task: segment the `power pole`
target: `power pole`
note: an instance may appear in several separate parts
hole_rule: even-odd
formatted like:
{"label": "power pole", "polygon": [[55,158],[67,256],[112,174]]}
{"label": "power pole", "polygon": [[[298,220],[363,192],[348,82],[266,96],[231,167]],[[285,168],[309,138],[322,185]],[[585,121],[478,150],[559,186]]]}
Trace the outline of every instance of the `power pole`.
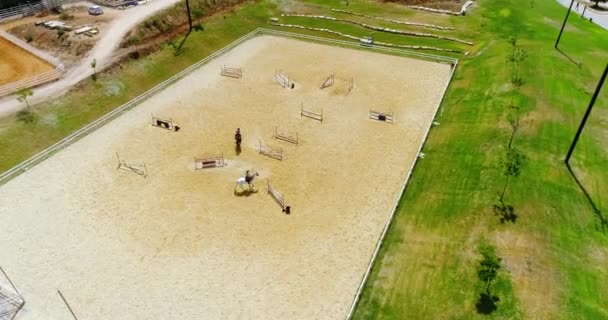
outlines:
{"label": "power pole", "polygon": [[189,25],[189,32],[191,32],[193,28],[192,21],[191,13],[190,8],[189,0],[186,0],[186,4],[188,17]]}
{"label": "power pole", "polygon": [[575,0],[572,0],[570,5],[563,23],[557,39],[554,47],[557,49],[558,47],[559,42],[566,24],[568,18],[573,5]]}
{"label": "power pole", "polygon": [[600,92],[604,82],[608,74],[608,64],[607,64],[603,74],[599,82],[594,94],[588,107],[580,124],[576,134],[565,159],[565,163],[568,164],[576,145],[584,127],[593,107]]}

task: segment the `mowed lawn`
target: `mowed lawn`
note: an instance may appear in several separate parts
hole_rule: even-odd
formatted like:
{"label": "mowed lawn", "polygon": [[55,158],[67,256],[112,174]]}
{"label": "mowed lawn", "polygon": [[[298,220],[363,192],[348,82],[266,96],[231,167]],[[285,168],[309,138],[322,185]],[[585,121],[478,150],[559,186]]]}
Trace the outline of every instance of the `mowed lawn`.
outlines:
{"label": "mowed lawn", "polygon": [[[479,50],[464,58],[444,102],[439,126],[434,127],[424,150],[426,157],[418,163],[358,306],[355,319],[608,319],[608,197],[608,88],[604,88],[571,162],[574,170],[599,211],[595,211],[569,173],[563,161],[573,136],[608,60],[608,32],[573,14],[559,47],[572,59],[583,64],[580,68],[553,47],[566,10],[554,1],[484,0],[463,21],[462,26],[478,34]],[[518,217],[515,223],[502,224],[492,210],[505,180],[501,163],[509,138],[508,107],[512,93],[520,111],[523,125],[515,137],[514,146],[524,155],[520,176],[512,180],[504,200],[512,205]],[[483,286],[476,273],[480,257],[477,247],[483,240],[495,246],[503,268],[492,290],[499,298],[496,311],[487,316],[478,314],[476,304]],[[528,53],[521,68],[524,85],[514,94],[510,86],[511,66],[507,59],[511,52],[510,37],[517,37],[519,46]]]}
{"label": "mowed lawn", "polygon": [[[572,167],[591,199],[593,206],[563,164],[564,156],[608,59],[608,32],[573,14],[560,45],[565,55],[552,48],[566,10],[551,0],[480,0],[465,18],[426,13],[376,1],[351,0],[347,8],[344,1],[284,1],[262,0],[245,4],[236,10],[208,18],[204,21],[205,31],[192,33],[182,54],[175,56],[170,46],[143,58],[122,62],[121,67],[101,74],[96,82],[86,81],[65,96],[36,106],[34,122],[25,122],[13,117],[0,119],[0,172],[6,170],[257,27],[264,27],[336,38],[326,33],[269,26],[267,21],[285,11],[335,16],[392,28],[445,35],[475,42],[474,46],[434,39],[410,37],[381,33],[344,23],[295,17],[281,18],[280,22],[320,28],[327,28],[361,37],[373,35],[376,40],[407,45],[423,45],[468,51],[468,55],[449,54],[462,59],[438,117],[424,149],[425,157],[417,165],[356,311],[355,319],[608,319],[608,175],[608,89],[604,89],[572,159]],[[511,180],[504,200],[513,206],[518,218],[515,223],[502,223],[492,210],[505,180],[501,163],[510,135],[509,117],[511,101],[519,108],[522,126],[515,136],[513,146],[523,154],[520,176]],[[475,305],[484,286],[477,276],[480,243],[495,246],[503,265],[491,290],[499,299],[496,310],[489,315],[479,315]],[[331,8],[346,9],[365,14],[454,27],[453,31],[421,29],[332,12]],[[511,52],[509,40],[514,37],[527,56],[521,64],[522,87],[515,92],[510,84],[512,65],[507,59]]]}

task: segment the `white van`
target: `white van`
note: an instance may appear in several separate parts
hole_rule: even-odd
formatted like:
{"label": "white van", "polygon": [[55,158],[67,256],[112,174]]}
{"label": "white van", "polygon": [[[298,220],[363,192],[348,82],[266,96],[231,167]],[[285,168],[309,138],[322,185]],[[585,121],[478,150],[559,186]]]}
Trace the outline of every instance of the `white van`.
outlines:
{"label": "white van", "polygon": [[101,6],[94,5],[94,6],[89,7],[88,12],[89,14],[94,15],[99,15],[103,14],[103,8],[99,7]]}

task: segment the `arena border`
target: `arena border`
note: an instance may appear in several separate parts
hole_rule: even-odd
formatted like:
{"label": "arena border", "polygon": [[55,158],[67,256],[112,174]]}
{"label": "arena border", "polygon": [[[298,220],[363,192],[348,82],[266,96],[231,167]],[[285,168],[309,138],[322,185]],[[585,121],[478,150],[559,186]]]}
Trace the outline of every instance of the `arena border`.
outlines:
{"label": "arena border", "polygon": [[408,56],[420,59],[451,64],[451,71],[444,87],[440,101],[434,113],[432,120],[428,124],[418,149],[417,156],[410,167],[400,191],[397,195],[390,215],[377,242],[374,251],[355,295],[346,319],[352,319],[363,290],[375,263],[387,233],[393,220],[400,201],[406,189],[419,158],[421,152],[428,138],[433,123],[441,107],[459,61],[457,58],[434,55],[405,50],[373,46],[371,47],[361,46],[360,43],[275,30],[258,28],[236,40],[171,77],[80,129],[58,142],[1,174],[0,175],[0,186],[51,156],[55,153],[65,148],[129,110],[188,75],[210,61],[224,54],[240,44],[257,36],[266,35],[279,36],[335,45],[369,51]]}
{"label": "arena border", "polygon": [[56,69],[36,75],[32,77],[13,82],[0,86],[0,97],[9,95],[21,89],[33,87],[59,79],[65,71],[65,66],[59,59],[33,47],[14,36],[4,31],[0,30],[0,36],[8,41],[50,64]]}

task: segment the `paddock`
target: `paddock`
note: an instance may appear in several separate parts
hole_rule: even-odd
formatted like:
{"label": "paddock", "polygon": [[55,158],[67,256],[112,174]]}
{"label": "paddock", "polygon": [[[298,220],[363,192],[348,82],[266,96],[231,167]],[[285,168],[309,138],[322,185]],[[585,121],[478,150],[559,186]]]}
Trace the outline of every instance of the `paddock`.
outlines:
{"label": "paddock", "polygon": [[[345,319],[376,245],[439,104],[451,70],[449,65],[274,36],[258,36],[232,49],[126,113],[0,187],[0,261],[27,303],[16,319],[70,319],[69,311],[56,293],[59,289],[80,319],[148,319],[152,315],[173,319]],[[221,155],[227,162],[222,168],[193,171],[193,157]],[[168,115],[183,128],[176,134],[150,126],[150,114]],[[393,125],[369,120],[369,111],[378,105],[397,113],[399,118]],[[125,170],[117,170],[117,152],[121,159],[146,163],[146,179]],[[251,169],[260,173],[254,191],[235,189],[235,180]],[[284,214],[265,188],[268,178],[287,199],[291,214]],[[228,81],[218,72],[224,65],[242,67],[248,74],[238,81]],[[283,150],[283,162],[259,154],[260,139]],[[287,90],[276,84],[274,71],[282,70],[298,82],[294,89]],[[323,123],[301,117],[301,102],[315,110],[323,110]],[[275,139],[275,127],[298,133],[298,145]],[[346,96],[337,76],[356,81],[356,89]],[[336,84],[320,90],[319,81],[336,70]],[[234,131],[241,127],[243,138],[240,151],[235,149]]]}
{"label": "paddock", "polygon": [[14,44],[0,35],[0,52],[2,56],[0,60],[0,86],[17,81],[22,80],[51,71],[56,68],[54,66],[38,57]]}

